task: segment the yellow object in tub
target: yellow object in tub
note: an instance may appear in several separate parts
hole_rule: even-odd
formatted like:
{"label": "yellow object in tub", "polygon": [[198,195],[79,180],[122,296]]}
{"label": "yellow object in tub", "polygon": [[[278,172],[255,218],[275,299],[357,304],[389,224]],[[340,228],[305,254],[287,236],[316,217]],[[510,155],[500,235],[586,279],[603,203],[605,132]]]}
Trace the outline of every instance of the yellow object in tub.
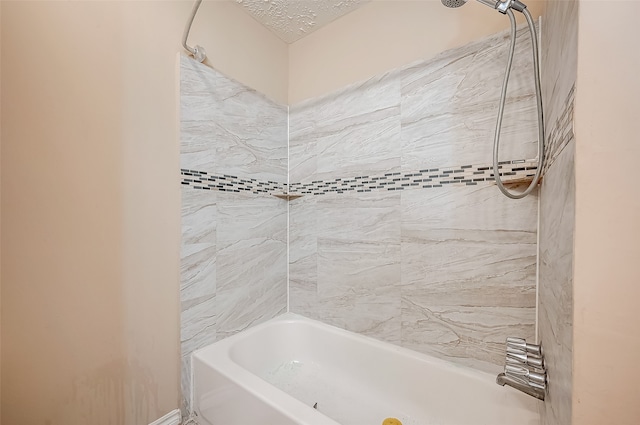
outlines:
{"label": "yellow object in tub", "polygon": [[396,418],[386,418],[382,423],[382,425],[402,425],[402,422]]}

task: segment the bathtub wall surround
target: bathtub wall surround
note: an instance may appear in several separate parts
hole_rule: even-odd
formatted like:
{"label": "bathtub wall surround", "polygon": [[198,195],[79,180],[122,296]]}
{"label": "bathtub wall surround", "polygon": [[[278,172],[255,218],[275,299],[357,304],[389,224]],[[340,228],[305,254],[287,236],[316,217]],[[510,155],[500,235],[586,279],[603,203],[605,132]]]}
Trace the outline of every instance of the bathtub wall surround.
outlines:
{"label": "bathtub wall surround", "polygon": [[195,350],[285,312],[287,307],[287,204],[269,195],[272,190],[282,191],[287,179],[287,108],[268,99],[262,95],[187,57],[182,57],[180,67],[181,85],[182,248],[181,269],[181,325],[183,414],[190,412],[191,380],[190,354]]}
{"label": "bathtub wall surround", "polygon": [[539,338],[544,347],[549,379],[548,393],[541,411],[542,424],[551,425],[572,424],[573,294],[573,271],[575,212],[575,183],[574,160],[576,142],[573,131],[573,116],[577,69],[578,1],[550,0],[547,5],[542,32],[542,86],[547,128],[547,160],[545,177],[542,183],[540,193],[539,292],[539,308],[538,312]]}
{"label": "bathtub wall surround", "polygon": [[[289,311],[402,346],[493,373],[502,371],[505,337],[514,335],[533,340],[535,331],[536,281],[537,194],[517,201],[507,199],[495,188],[490,167],[496,113],[508,47],[506,32],[443,53],[433,59],[390,72],[338,92],[290,107],[289,173],[292,192],[306,195],[290,203]],[[527,30],[520,28],[504,122],[501,155],[503,175],[521,180],[534,173],[537,144],[535,97]]]}
{"label": "bathtub wall surround", "polygon": [[[184,410],[189,411],[191,352],[287,310],[287,230],[289,263],[289,310],[339,327],[492,373],[502,371],[505,337],[512,335],[534,340],[536,316],[537,194],[515,202],[501,195],[494,184],[491,163],[493,131],[508,42],[506,32],[443,53],[433,59],[387,73],[329,95],[286,108],[186,57],[181,61],[181,159],[183,194],[182,322]],[[505,114],[500,162],[502,177],[524,187],[535,172],[537,143],[535,98],[527,40],[518,41]],[[560,161],[571,136],[573,90],[565,91],[563,108],[557,110],[547,151],[551,160]],[[273,196],[282,193],[303,196],[288,203]],[[526,29],[518,29],[518,38],[528,37]]]}

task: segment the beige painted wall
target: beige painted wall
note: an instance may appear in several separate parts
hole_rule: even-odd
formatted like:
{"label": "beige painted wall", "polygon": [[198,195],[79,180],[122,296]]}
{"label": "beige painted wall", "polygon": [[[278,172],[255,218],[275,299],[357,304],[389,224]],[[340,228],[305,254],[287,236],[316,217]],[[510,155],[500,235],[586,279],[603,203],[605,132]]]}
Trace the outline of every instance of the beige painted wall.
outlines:
{"label": "beige painted wall", "polygon": [[581,1],[580,7],[577,90],[576,99],[576,218],[575,241],[573,423],[581,425],[602,424],[630,425],[640,423],[640,363],[640,338],[638,308],[640,297],[640,270],[637,264],[640,257],[640,189],[635,173],[640,152],[639,136],[640,132],[640,84],[637,79],[640,68],[640,51],[637,44],[640,34],[637,23],[640,7],[639,2]]}
{"label": "beige painted wall", "polygon": [[[178,407],[180,194],[176,62],[184,23],[191,8],[191,2],[167,1],[131,2],[1,2],[2,91],[1,223],[2,283],[2,422],[22,425],[111,424],[144,425]],[[206,47],[218,69],[282,101],[286,100],[287,46],[245,15],[234,5],[213,2],[204,4],[192,41]]]}
{"label": "beige painted wall", "polygon": [[[453,9],[444,7],[439,0],[376,0],[318,30],[289,46],[289,105],[339,89],[347,85],[416,61],[430,58],[445,50],[463,45],[471,41],[500,31],[509,27],[509,21],[507,17],[477,2],[469,1],[464,7]],[[528,0],[528,8],[535,18],[544,10],[545,1]]]}
{"label": "beige painted wall", "polygon": [[[288,46],[265,27],[259,24],[234,1],[212,0],[203,3],[196,17],[189,38],[189,45],[202,45],[207,52],[206,64],[214,67],[223,73],[250,87],[254,88],[281,104],[287,104],[288,92]],[[181,17],[178,22],[183,26],[186,19]]]}

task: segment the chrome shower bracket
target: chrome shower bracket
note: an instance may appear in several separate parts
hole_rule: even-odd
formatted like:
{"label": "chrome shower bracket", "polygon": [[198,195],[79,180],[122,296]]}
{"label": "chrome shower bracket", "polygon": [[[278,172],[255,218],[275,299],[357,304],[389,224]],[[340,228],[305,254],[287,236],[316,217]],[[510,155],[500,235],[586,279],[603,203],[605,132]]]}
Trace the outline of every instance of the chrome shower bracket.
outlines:
{"label": "chrome shower bracket", "polygon": [[506,0],[502,1],[498,1],[495,6],[496,10],[497,10],[503,14],[506,14],[508,9],[513,9],[517,11],[522,13],[527,6],[523,3],[518,0]]}

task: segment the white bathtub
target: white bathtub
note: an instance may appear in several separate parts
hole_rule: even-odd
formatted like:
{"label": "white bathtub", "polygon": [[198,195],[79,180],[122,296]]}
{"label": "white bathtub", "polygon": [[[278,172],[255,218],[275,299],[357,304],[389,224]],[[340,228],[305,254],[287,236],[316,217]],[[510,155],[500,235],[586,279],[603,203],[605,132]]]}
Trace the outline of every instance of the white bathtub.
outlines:
{"label": "white bathtub", "polygon": [[[320,425],[380,425],[386,418],[395,417],[405,425],[539,425],[537,400],[510,388],[495,385],[495,376],[463,367],[289,313],[197,351],[193,356],[194,404],[200,425],[282,425],[297,424]],[[317,402],[317,410],[312,407]]]}

